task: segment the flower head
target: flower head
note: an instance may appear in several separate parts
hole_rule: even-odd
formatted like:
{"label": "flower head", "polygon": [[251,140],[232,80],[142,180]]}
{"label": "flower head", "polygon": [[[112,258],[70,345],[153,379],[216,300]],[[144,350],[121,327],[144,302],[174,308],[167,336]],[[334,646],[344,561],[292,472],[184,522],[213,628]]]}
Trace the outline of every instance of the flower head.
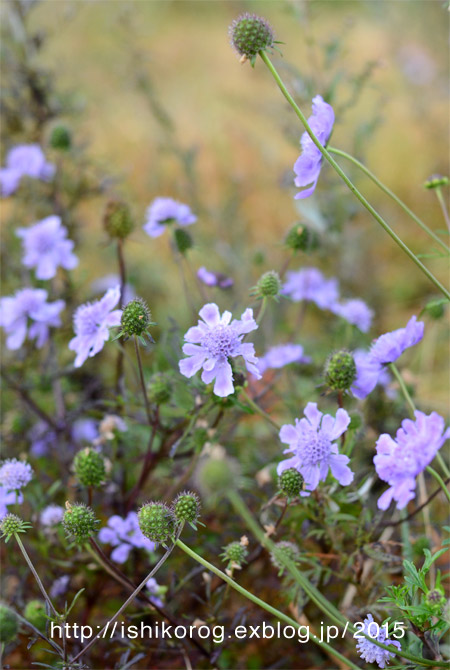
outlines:
{"label": "flower head", "polygon": [[271,48],[274,43],[274,35],[270,24],[262,17],[246,12],[233,21],[229,28],[230,43],[239,55],[249,59],[253,63],[258,53]]}
{"label": "flower head", "polygon": [[339,298],[339,287],[338,282],[335,278],[327,279],[323,276],[322,272],[316,268],[309,267],[296,271],[291,271],[286,274],[287,279],[284,284],[282,292],[296,302],[303,300],[313,302],[322,309],[331,309],[335,305]]}
{"label": "flower head", "polygon": [[0,485],[5,487],[7,490],[12,491],[19,490],[30,482],[33,476],[33,471],[31,467],[27,462],[18,460],[14,458],[3,461],[2,465],[0,467]]}
{"label": "flower head", "polygon": [[279,463],[277,470],[279,476],[285,469],[296,468],[304,478],[304,491],[299,492],[301,496],[307,496],[317,488],[319,482],[326,479],[329,469],[341,485],[349,485],[353,480],[354,475],[348,466],[349,457],[339,454],[338,447],[335,442],[346,430],[350,422],[350,417],[344,409],[338,409],[335,419],[330,415],[324,415],[317,408],[317,404],[309,402],[304,411],[305,418],[295,420],[295,425],[283,425],[279,433],[281,441],[290,446],[283,453],[293,453],[291,457]]}
{"label": "flower head", "polygon": [[[57,327],[61,325],[59,314],[65,306],[64,301],[58,300],[52,303],[47,303],[47,291],[40,289],[25,288],[16,292],[15,296],[8,296],[0,299],[0,324],[5,330],[8,335],[6,343],[8,349],[13,350],[19,349],[27,337],[31,339],[36,339],[36,347],[41,348],[48,341],[49,327]],[[33,321],[30,325],[29,320]]]}
{"label": "flower head", "polygon": [[56,275],[57,269],[60,266],[67,270],[71,270],[77,266],[78,260],[72,251],[75,243],[67,238],[67,229],[61,225],[61,219],[57,216],[50,216],[38,222],[29,228],[19,228],[16,232],[17,236],[22,238],[22,243],[24,252],[23,263],[26,268],[35,268],[37,279],[47,280],[52,278]]}
{"label": "flower head", "polygon": [[369,352],[365,353],[358,353],[355,357],[357,372],[356,379],[351,389],[354,396],[361,399],[365,398],[375,387],[378,382],[385,365],[396,361],[406,349],[416,344],[423,338],[424,326],[424,322],[417,322],[416,316],[412,316],[406,327],[385,334],[379,337],[373,344]]}
{"label": "flower head", "polygon": [[55,172],[55,165],[46,162],[43,152],[40,146],[36,144],[20,145],[13,148],[8,152],[6,160],[6,167],[0,169],[0,185],[3,196],[8,196],[15,192],[19,185],[22,177],[26,176],[45,181],[51,181]]}
{"label": "flower head", "polygon": [[197,274],[198,279],[208,286],[216,286],[222,289],[226,289],[232,287],[234,283],[233,279],[224,275],[220,273],[209,271],[203,266],[198,269]]}
{"label": "flower head", "polygon": [[143,227],[145,232],[151,237],[155,238],[160,236],[164,232],[166,225],[175,222],[182,226],[190,225],[196,222],[197,218],[191,211],[187,205],[166,197],[157,197],[147,210],[147,221]]}
{"label": "flower head", "polygon": [[111,554],[111,559],[118,563],[124,563],[127,559],[130,553],[133,548],[141,548],[150,551],[154,550],[155,544],[144,536],[139,527],[137,512],[129,512],[125,518],[115,515],[108,519],[107,526],[102,528],[98,535],[99,542],[111,544],[114,548]]}
{"label": "flower head", "polygon": [[108,290],[101,300],[79,306],[74,315],[74,326],[75,336],[69,343],[69,349],[75,351],[77,355],[74,363],[75,367],[79,367],[85,362],[88,357],[93,357],[103,349],[104,344],[109,338],[109,328],[120,324],[121,310],[113,310],[120,298],[120,289],[118,286],[113,289]]}
{"label": "flower head", "polygon": [[51,527],[55,526],[61,522],[64,516],[65,511],[63,507],[55,504],[50,504],[41,511],[40,516],[40,521],[42,525],[47,527]]}
{"label": "flower head", "polygon": [[206,385],[215,380],[214,393],[221,397],[225,397],[234,392],[232,369],[228,359],[238,356],[242,356],[248,370],[257,378],[261,377],[257,366],[258,360],[255,355],[253,344],[242,342],[244,335],[258,328],[253,316],[253,309],[247,309],[242,315],[240,320],[231,321],[232,315],[226,310],[221,317],[217,304],[210,303],[201,308],[199,314],[203,321],[198,320],[198,325],[189,329],[185,335],[185,343],[182,350],[188,357],[179,362],[180,373],[189,378],[203,368],[202,380]]}
{"label": "flower head", "polygon": [[389,434],[381,434],[376,444],[377,454],[374,458],[374,463],[378,476],[391,486],[378,500],[378,507],[383,510],[387,509],[393,499],[397,502],[397,508],[402,509],[415,497],[416,477],[433,459],[438,451],[450,436],[450,428],[445,429],[444,419],[434,411],[429,416],[417,410],[415,416],[415,421],[408,419],[403,420],[401,426],[397,432],[395,441]]}
{"label": "flower head", "polygon": [[149,592],[151,596],[151,600],[156,606],[163,607],[164,603],[162,598],[163,598],[167,590],[167,587],[161,586],[159,585],[154,577],[153,577],[148,580],[146,584],[146,588]]}
{"label": "flower head", "polygon": [[292,363],[308,363],[311,359],[303,354],[303,349],[302,345],[289,343],[278,345],[270,348],[263,356],[258,359],[258,368],[260,373],[263,374],[268,369],[277,369]]}
{"label": "flower head", "polygon": [[362,299],[351,299],[350,300],[340,301],[336,302],[331,308],[332,311],[350,323],[357,326],[362,332],[367,332],[370,328],[374,313],[366,304]]}
{"label": "flower head", "polygon": [[[356,648],[362,659],[370,663],[376,662],[381,669],[385,668],[385,665],[389,663],[390,659],[394,658],[395,654],[377,646],[361,635],[357,640]],[[401,644],[395,640],[391,640],[386,637],[386,631],[385,627],[380,627],[374,620],[370,613],[364,621],[364,627],[363,632],[381,643],[394,646],[401,650]]]}
{"label": "flower head", "polygon": [[[296,176],[294,182],[296,186],[305,189],[295,195],[295,199],[303,199],[311,195],[314,191],[316,187],[320,172],[322,163],[322,155],[320,151],[312,141],[308,133],[304,132],[301,138],[302,153],[294,165],[294,171]],[[327,103],[323,99],[319,94],[313,98],[312,103],[313,114],[308,118],[308,124],[322,146],[325,146],[331,135],[335,118],[333,108]]]}

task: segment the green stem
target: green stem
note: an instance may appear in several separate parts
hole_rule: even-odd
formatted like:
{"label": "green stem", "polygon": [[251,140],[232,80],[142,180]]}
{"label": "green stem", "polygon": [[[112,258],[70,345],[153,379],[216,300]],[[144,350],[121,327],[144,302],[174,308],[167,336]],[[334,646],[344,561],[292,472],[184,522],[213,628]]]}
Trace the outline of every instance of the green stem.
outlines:
{"label": "green stem", "polygon": [[[298,629],[302,629],[302,625],[290,617],[281,612],[248,591],[226,574],[192,550],[179,539],[176,544],[189,556],[219,577],[239,593],[278,619]],[[310,640],[331,654],[345,663],[346,667],[358,670],[358,667],[352,662],[330,646],[313,635]]]}
{"label": "green stem", "polygon": [[426,469],[436,480],[439,484],[444,492],[449,502],[450,502],[450,492],[445,484],[445,483],[438,473],[430,466],[427,466]]}
{"label": "green stem", "polygon": [[354,157],[344,151],[328,146],[327,149],[329,153],[337,155],[346,158],[355,165],[375,183],[379,188],[396,202],[415,222],[447,252],[450,251],[449,247],[440,239],[438,235],[425,224],[399,197],[384,184],[362,163]]}
{"label": "green stem", "polygon": [[263,297],[262,300],[260,308],[256,319],[256,323],[259,325],[261,322],[266,309],[267,303],[267,297]]}
{"label": "green stem", "polygon": [[16,533],[13,534],[25,559],[32,573],[35,578],[41,592],[53,613],[59,620],[59,615],[46,591],[38,574],[34,567],[30,558],[21,540],[20,536]]}
{"label": "green stem", "polygon": [[388,224],[360,192],[353,183],[347,176],[324,146],[318,140],[309,125],[306,118],[289,93],[275,68],[265,52],[261,51],[259,55],[270,71],[281,91],[301,121],[306,131],[315,145],[324,157],[336,171],[354,195],[398,245],[422,271],[428,278],[445,296],[450,302],[450,293],[417,257],[401,239],[391,228]]}
{"label": "green stem", "polygon": [[[236,491],[232,490],[228,492],[228,497],[235,510],[242,518],[258,540],[265,548],[274,553],[279,562],[284,565],[297,582],[305,591],[310,598],[328,617],[346,627],[349,632],[353,634],[357,632],[353,624],[347,621],[340,611],[321,594],[297,568],[295,564],[286,557],[284,553],[279,551],[273,542],[267,537],[254,518],[241,497]],[[403,650],[400,653],[395,649],[384,644],[358,630],[359,635],[364,635],[368,640],[377,646],[395,653],[400,656],[421,665],[428,667],[448,667],[447,663],[432,661],[415,656]]]}
{"label": "green stem", "polygon": [[442,210],[446,225],[450,232],[450,219],[445,201],[441,191],[441,187],[436,187],[435,189],[436,195]]}
{"label": "green stem", "polygon": [[253,401],[244,389],[242,388],[241,393],[245,398],[247,402],[255,412],[261,416],[267,421],[278,431],[280,431],[281,427],[278,423],[271,418],[266,412]]}
{"label": "green stem", "polygon": [[152,426],[153,422],[148,398],[145,383],[142,364],[137,337],[135,334],[133,338],[136,356],[138,365],[140,382],[145,404],[146,412],[148,421],[150,426]]}

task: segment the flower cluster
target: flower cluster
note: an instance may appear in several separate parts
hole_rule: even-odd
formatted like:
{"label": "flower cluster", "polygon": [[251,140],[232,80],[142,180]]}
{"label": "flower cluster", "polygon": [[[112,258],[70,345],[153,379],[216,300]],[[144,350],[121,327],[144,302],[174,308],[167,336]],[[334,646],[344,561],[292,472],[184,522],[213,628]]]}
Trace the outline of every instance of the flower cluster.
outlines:
{"label": "flower cluster", "polygon": [[155,547],[154,543],[147,539],[142,533],[139,527],[137,512],[130,512],[125,518],[115,515],[108,519],[107,526],[102,528],[97,536],[100,542],[109,544],[114,547],[110,558],[117,563],[124,563],[128,558],[129,554],[133,548],[144,549],[148,551],[153,551]]}
{"label": "flower cluster", "polygon": [[6,160],[6,166],[0,169],[0,183],[1,191],[4,196],[8,196],[14,193],[17,189],[23,177],[27,176],[31,178],[49,181],[53,178],[55,171],[55,166],[47,162],[40,146],[36,144],[30,144],[28,145],[19,145],[13,148],[8,152]]}
{"label": "flower cluster", "polygon": [[60,216],[50,216],[38,222],[29,228],[17,228],[16,235],[21,238],[24,252],[23,265],[28,268],[35,268],[37,279],[45,280],[53,278],[56,274],[58,266],[70,271],[78,265],[78,259],[73,253],[74,242],[67,238],[67,230],[61,223]]}
{"label": "flower cluster", "polygon": [[[378,667],[383,669],[396,654],[378,646],[361,635],[356,645],[357,650],[363,660],[369,663],[377,663]],[[364,622],[364,628],[362,632],[381,643],[395,646],[400,652],[401,644],[396,640],[391,640],[387,638],[385,628],[378,626],[374,620],[372,615],[369,613]]]}
{"label": "flower cluster", "polygon": [[181,226],[191,225],[197,221],[197,217],[192,213],[188,205],[179,202],[167,197],[157,197],[147,209],[147,219],[143,229],[150,237],[155,238],[163,234],[167,225],[175,222]]}
{"label": "flower cluster", "polygon": [[19,490],[29,483],[33,476],[33,471],[31,467],[27,462],[14,459],[5,460],[0,467],[0,485],[4,487],[9,491],[14,491]]}
{"label": "flower cluster", "polygon": [[14,296],[8,296],[0,299],[0,324],[5,330],[8,335],[6,343],[8,349],[13,350],[19,349],[27,337],[36,340],[36,347],[41,348],[48,340],[50,327],[57,327],[62,324],[59,315],[65,306],[64,300],[58,300],[52,303],[47,302],[48,292],[43,289],[24,288],[16,292]]}

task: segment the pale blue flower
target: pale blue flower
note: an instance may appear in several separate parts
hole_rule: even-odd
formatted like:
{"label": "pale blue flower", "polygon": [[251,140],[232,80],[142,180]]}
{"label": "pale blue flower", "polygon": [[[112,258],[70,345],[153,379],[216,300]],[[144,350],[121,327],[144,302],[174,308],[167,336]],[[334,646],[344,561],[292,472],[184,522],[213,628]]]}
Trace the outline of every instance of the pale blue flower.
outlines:
{"label": "pale blue flower", "polygon": [[21,461],[15,458],[3,461],[0,467],[0,486],[4,486],[6,490],[11,491],[19,490],[28,484],[31,480],[33,476],[33,471],[30,465],[25,461]]}
{"label": "pale blue flower", "polygon": [[0,486],[0,520],[4,518],[9,512],[7,505],[22,504],[23,502],[23,497],[21,493],[17,493],[17,491],[11,490],[13,491],[8,490],[6,486]]}
{"label": "pale blue flower", "polygon": [[141,548],[150,551],[154,550],[155,544],[143,535],[140,529],[136,512],[129,512],[125,518],[115,515],[108,519],[107,526],[102,528],[97,536],[100,542],[109,544],[115,548],[111,554],[111,559],[118,563],[124,563],[128,558],[129,554],[133,548]]}
{"label": "pale blue flower", "polygon": [[332,309],[339,299],[339,288],[338,281],[334,278],[326,279],[319,269],[311,267],[307,267],[297,271],[290,271],[286,273],[286,281],[283,286],[282,293],[296,302],[301,301],[313,302],[322,309]]}
{"label": "pale blue flower", "polygon": [[[386,664],[389,664],[390,659],[395,658],[395,653],[386,650],[369,641],[368,639],[360,634],[356,646],[358,652],[362,659],[369,663],[377,663],[380,669],[384,669]],[[386,631],[385,627],[379,627],[374,620],[372,615],[368,614],[367,618],[364,621],[364,627],[363,632],[379,642],[388,645],[394,645],[400,652],[401,644],[396,640],[391,640],[386,637]]]}
{"label": "pale blue flower", "polygon": [[11,149],[7,155],[5,168],[0,168],[0,184],[2,195],[8,196],[16,191],[21,181],[22,177],[26,176],[45,181],[49,181],[53,178],[55,171],[55,166],[47,162],[40,146],[36,144],[30,144],[28,145],[19,145]]}
{"label": "pale blue flower", "polygon": [[70,271],[78,265],[78,259],[73,253],[74,241],[67,239],[67,228],[61,225],[61,219],[57,216],[50,216],[36,223],[29,228],[19,228],[16,232],[17,236],[21,237],[24,252],[23,263],[26,268],[35,268],[36,278],[44,280],[51,279],[56,275],[58,266]]}
{"label": "pale blue flower", "polygon": [[183,226],[191,225],[196,222],[197,218],[191,211],[187,205],[166,197],[158,197],[152,203],[147,210],[147,220],[143,228],[148,235],[153,238],[159,237],[165,231],[167,224],[174,223]]}
{"label": "pale blue flower", "polygon": [[258,359],[258,363],[257,367],[262,375],[267,369],[278,369],[292,363],[307,363],[311,361],[310,357],[304,355],[303,346],[298,344],[287,343],[272,347],[261,357]]}
{"label": "pale blue flower", "polygon": [[57,327],[61,325],[59,314],[65,306],[64,301],[58,300],[52,303],[47,303],[47,291],[40,289],[25,288],[16,292],[15,296],[8,296],[0,299],[0,324],[5,330],[8,335],[6,343],[7,349],[16,350],[20,348],[27,337],[31,339],[36,339],[36,347],[41,348],[48,339],[50,327]]}

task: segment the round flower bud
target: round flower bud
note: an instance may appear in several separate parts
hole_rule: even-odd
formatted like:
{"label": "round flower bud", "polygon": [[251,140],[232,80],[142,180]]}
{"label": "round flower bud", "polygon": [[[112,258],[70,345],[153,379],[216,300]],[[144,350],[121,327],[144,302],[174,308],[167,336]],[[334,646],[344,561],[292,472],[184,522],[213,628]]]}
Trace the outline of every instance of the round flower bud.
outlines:
{"label": "round flower bud", "polygon": [[72,505],[66,501],[66,511],[64,515],[62,523],[68,535],[72,537],[77,543],[83,543],[87,541],[97,529],[98,522],[92,509],[81,503],[76,503]]}
{"label": "round flower bud", "polygon": [[101,454],[91,448],[87,447],[77,453],[74,460],[74,469],[75,475],[79,482],[85,487],[98,486],[104,481],[106,473],[105,461]]}
{"label": "round flower bud", "polygon": [[279,295],[282,287],[282,283],[278,274],[276,271],[269,271],[262,275],[257,284],[257,287],[261,296],[264,297],[277,298]]}
{"label": "round flower bud", "polygon": [[183,229],[177,227],[174,231],[174,238],[177,249],[181,254],[185,254],[189,249],[193,247],[193,240],[191,235]]}
{"label": "round flower bud", "polygon": [[301,474],[294,468],[290,468],[283,471],[278,480],[279,487],[283,494],[289,497],[294,497],[298,496],[303,486],[303,478]]}
{"label": "round flower bud", "polygon": [[246,12],[233,21],[229,29],[230,42],[239,55],[244,56],[249,59],[254,59],[260,51],[272,48],[274,41],[274,35],[271,27],[267,21],[263,18]]}
{"label": "round flower bud", "polygon": [[319,246],[319,240],[317,234],[310,229],[300,223],[296,223],[289,231],[285,239],[286,246],[294,252],[301,251],[309,252],[315,249]]}
{"label": "round flower bud", "polygon": [[71,134],[69,129],[64,124],[60,124],[53,127],[50,137],[50,145],[52,148],[64,151],[71,149],[72,139]]}
{"label": "round flower bud", "polygon": [[3,603],[0,603],[0,643],[8,643],[16,637],[18,631],[19,625],[17,617],[13,610]]}
{"label": "round flower bud", "polygon": [[434,174],[427,179],[424,184],[424,188],[430,189],[439,188],[443,186],[447,186],[449,183],[449,177],[437,174]]}
{"label": "round flower bud", "polygon": [[138,514],[138,520],[140,528],[144,536],[154,542],[165,545],[174,535],[176,527],[176,518],[172,510],[165,504],[157,502],[151,502],[142,506]]}
{"label": "round flower bud", "polygon": [[442,300],[438,298],[430,301],[427,303],[424,309],[431,318],[436,320],[440,319],[444,315],[446,299],[442,299]]}
{"label": "round flower bud", "polygon": [[240,543],[241,542],[234,541],[223,547],[223,552],[221,555],[223,561],[228,562],[235,563],[239,566],[241,566],[246,562],[246,558],[248,554],[248,550],[246,546]]}
{"label": "round flower bud", "polygon": [[[277,553],[281,553],[285,557],[296,564],[300,555],[300,550],[297,545],[291,542],[287,541],[282,541],[275,544],[275,546],[278,551]],[[271,563],[280,571],[281,575],[286,569],[283,563],[279,559],[275,553],[271,552]]]}
{"label": "round flower bud", "polygon": [[9,537],[14,534],[23,532],[27,525],[21,518],[13,514],[9,513],[2,520],[0,524],[0,528],[2,532],[3,536]]}
{"label": "round flower bud", "polygon": [[200,508],[200,501],[195,493],[185,491],[177,496],[173,503],[172,508],[178,522],[188,522],[195,524],[199,516]]}
{"label": "round flower bud", "polygon": [[356,366],[353,356],[349,351],[341,350],[331,355],[327,360],[324,371],[326,384],[332,389],[341,391],[348,390],[351,386],[356,376]]}
{"label": "round flower bud", "polygon": [[111,200],[107,203],[103,218],[104,228],[110,237],[122,239],[126,238],[134,229],[134,222],[127,204],[118,200]]}
{"label": "round flower bud", "polygon": [[428,592],[425,597],[425,601],[428,606],[436,615],[440,614],[447,600],[444,592],[440,589],[436,588]]}
{"label": "round flower bud", "polygon": [[172,384],[167,374],[161,372],[159,373],[155,373],[150,379],[147,388],[148,397],[151,402],[160,405],[169,401],[172,393]]}
{"label": "round flower bud", "polygon": [[44,631],[46,627],[47,620],[45,603],[42,601],[36,599],[31,601],[26,605],[23,616],[34,626],[40,631]]}
{"label": "round flower bud", "polygon": [[136,298],[129,302],[123,309],[121,319],[121,326],[122,334],[131,337],[135,335],[139,336],[144,334],[148,328],[151,321],[151,314],[149,309],[145,302],[140,298]]}

